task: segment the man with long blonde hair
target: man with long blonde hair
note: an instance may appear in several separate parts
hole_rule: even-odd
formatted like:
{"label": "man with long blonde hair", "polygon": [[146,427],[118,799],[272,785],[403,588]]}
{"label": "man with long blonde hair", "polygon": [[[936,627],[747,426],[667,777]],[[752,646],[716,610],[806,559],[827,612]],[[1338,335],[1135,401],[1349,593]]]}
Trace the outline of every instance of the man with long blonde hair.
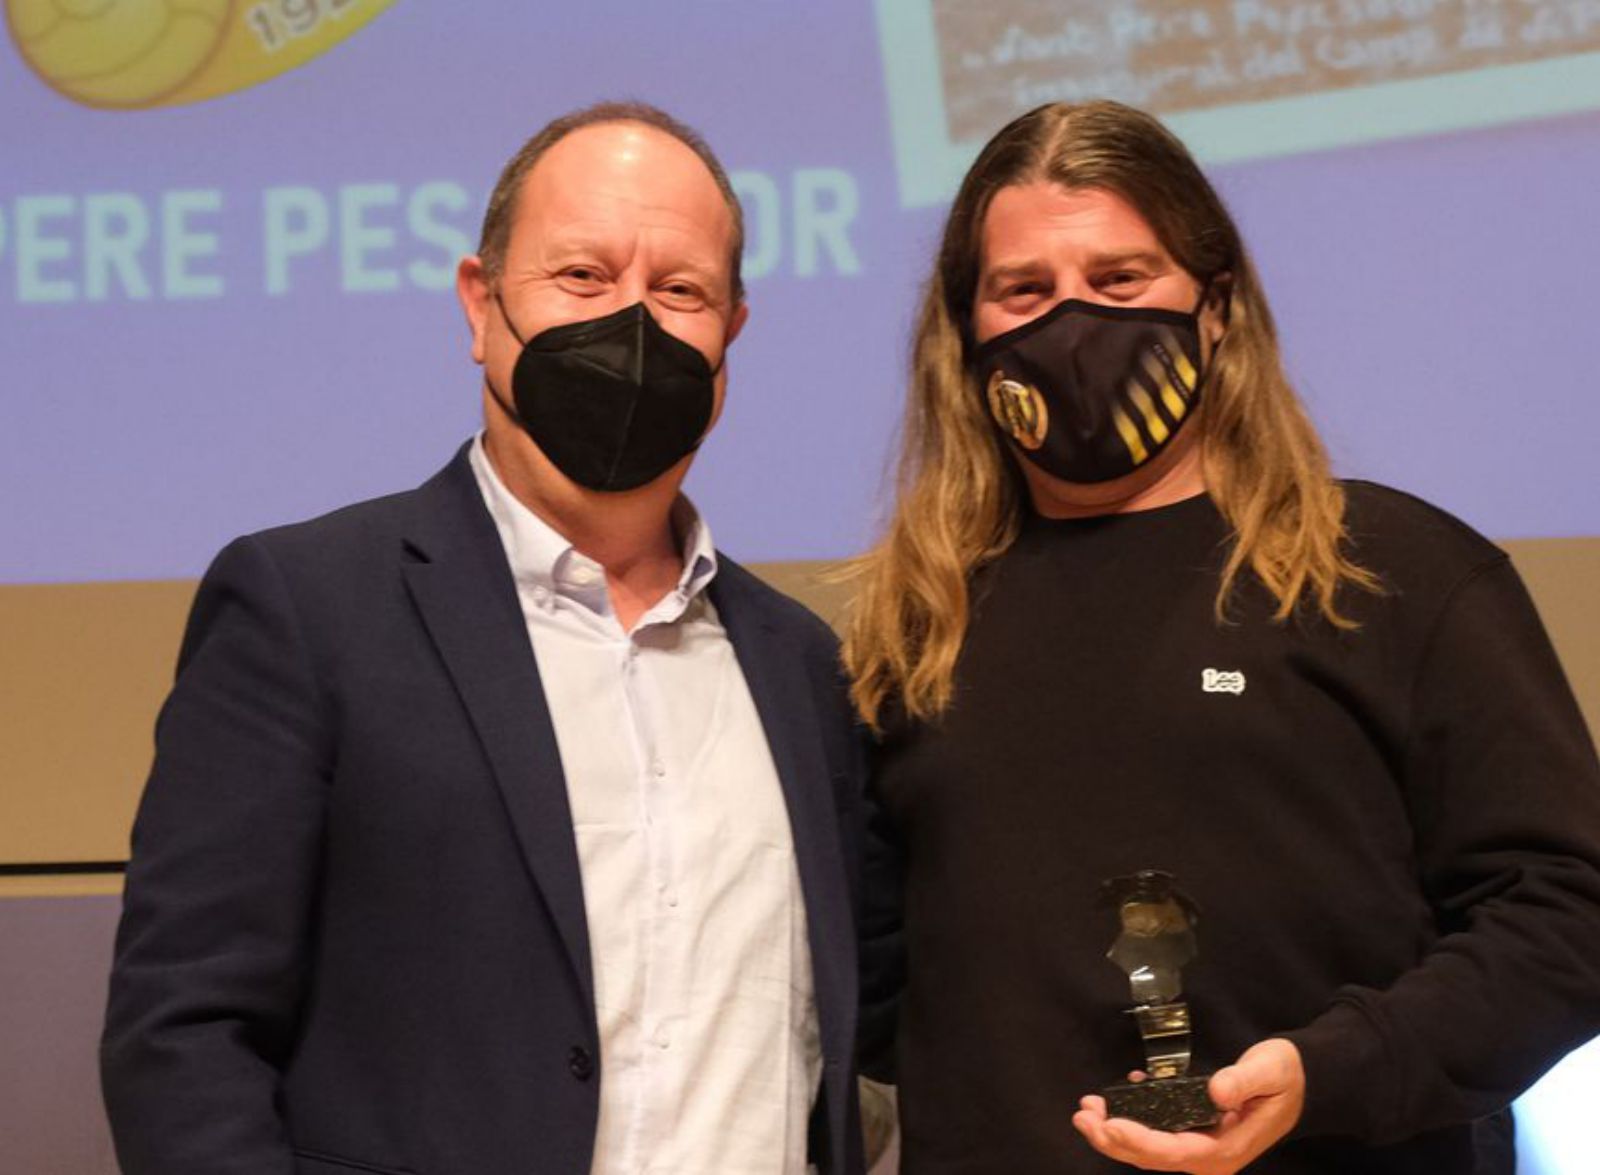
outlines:
{"label": "man with long blonde hair", "polygon": [[[869,1075],[899,1081],[908,1172],[1102,1171],[1122,1163],[1171,1172],[1510,1172],[1510,1100],[1600,1022],[1600,765],[1552,649],[1505,553],[1441,511],[1384,486],[1338,480],[1282,368],[1271,312],[1235,224],[1187,150],[1153,118],[1114,102],[1042,106],[1007,125],[983,149],[958,190],[918,318],[895,509],[882,542],[856,565],[860,588],[845,649],[858,711],[882,736],[863,952],[863,1058]],[[1172,870],[1204,912],[1199,955],[1185,970],[1197,1070],[1220,1066],[1208,1089],[1223,1118],[1212,1130],[1165,1133],[1109,1116],[1097,1091],[1138,1057],[1125,977],[1103,957],[1116,929],[1094,905],[1098,881],[1151,868]]]}

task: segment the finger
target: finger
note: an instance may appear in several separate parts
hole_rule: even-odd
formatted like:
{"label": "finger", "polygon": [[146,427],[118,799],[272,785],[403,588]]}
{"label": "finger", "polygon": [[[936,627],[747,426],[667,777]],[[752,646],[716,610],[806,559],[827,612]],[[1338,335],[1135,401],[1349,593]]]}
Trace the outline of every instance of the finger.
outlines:
{"label": "finger", "polygon": [[1195,1132],[1168,1133],[1155,1131],[1125,1119],[1109,1119],[1100,1130],[1102,1144],[1096,1147],[1109,1157],[1147,1170],[1181,1172],[1212,1169],[1216,1164],[1220,1146],[1217,1140],[1207,1135]]}
{"label": "finger", "polygon": [[1274,1039],[1258,1043],[1249,1049],[1232,1065],[1224,1068],[1214,1075],[1208,1088],[1213,1100],[1221,1109],[1237,1109],[1253,1098],[1282,1094],[1290,1083],[1291,1071],[1286,1053],[1294,1047],[1283,1041]]}
{"label": "finger", "polygon": [[1083,1096],[1080,1100],[1080,1107],[1084,1110],[1094,1113],[1104,1119],[1107,1115],[1106,1103],[1102,1096],[1092,1094]]}
{"label": "finger", "polygon": [[1074,1116],[1073,1124],[1095,1150],[1108,1157],[1124,1163],[1134,1163],[1146,1169],[1160,1169],[1149,1165],[1124,1143],[1119,1132],[1112,1127],[1106,1119],[1081,1112]]}
{"label": "finger", "polygon": [[1111,1118],[1105,1123],[1105,1134],[1114,1144],[1127,1151],[1154,1156],[1170,1156],[1187,1149],[1189,1145],[1185,1140],[1190,1132],[1176,1133],[1156,1130],[1129,1119]]}
{"label": "finger", "polygon": [[1208,1084],[1208,1093],[1213,1103],[1220,1109],[1227,1111],[1235,1111],[1243,1104],[1242,1087],[1233,1067],[1226,1067],[1215,1073]]}
{"label": "finger", "polygon": [[1097,1115],[1088,1111],[1079,1111],[1072,1116],[1072,1123],[1074,1127],[1094,1149],[1103,1154],[1109,1154],[1109,1144],[1105,1132],[1106,1119],[1101,1115]]}
{"label": "finger", "polygon": [[1292,1124],[1292,1119],[1281,1112],[1281,1107],[1273,1101],[1256,1100],[1243,1111],[1225,1111],[1217,1124],[1203,1134],[1216,1144],[1207,1157],[1205,1171],[1235,1172],[1247,1166],[1276,1143]]}
{"label": "finger", "polygon": [[1269,1067],[1243,1061],[1218,1071],[1208,1085],[1208,1091],[1214,1103],[1222,1110],[1240,1110],[1252,1099],[1281,1092],[1281,1087],[1273,1080],[1274,1075]]}

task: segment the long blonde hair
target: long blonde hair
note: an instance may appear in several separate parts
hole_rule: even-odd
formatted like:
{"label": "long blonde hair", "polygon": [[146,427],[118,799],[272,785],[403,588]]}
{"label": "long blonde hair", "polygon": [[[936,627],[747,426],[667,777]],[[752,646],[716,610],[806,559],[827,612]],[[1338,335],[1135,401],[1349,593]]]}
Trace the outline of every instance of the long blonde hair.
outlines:
{"label": "long blonde hair", "polygon": [[968,361],[975,342],[971,328],[984,217],[997,190],[1041,179],[1071,189],[1101,189],[1121,197],[1143,216],[1174,260],[1199,281],[1227,290],[1226,331],[1209,363],[1200,414],[1206,487],[1234,534],[1215,604],[1219,623],[1239,575],[1251,572],[1277,600],[1276,620],[1286,620],[1306,598],[1336,627],[1353,626],[1335,599],[1342,581],[1376,589],[1376,578],[1345,556],[1344,493],[1331,476],[1325,452],[1282,368],[1276,330],[1257,275],[1227,209],[1181,143],[1152,117],[1116,102],[1041,106],[1009,123],[983,149],[963,180],[948,216],[934,270],[924,289],[914,337],[892,517],[880,542],[849,568],[858,585],[843,651],[857,709],[873,727],[891,699],[910,719],[934,718],[952,701],[954,671],[970,616],[969,581],[972,571],[1004,552],[1015,539],[1028,499],[1022,476],[989,419]]}

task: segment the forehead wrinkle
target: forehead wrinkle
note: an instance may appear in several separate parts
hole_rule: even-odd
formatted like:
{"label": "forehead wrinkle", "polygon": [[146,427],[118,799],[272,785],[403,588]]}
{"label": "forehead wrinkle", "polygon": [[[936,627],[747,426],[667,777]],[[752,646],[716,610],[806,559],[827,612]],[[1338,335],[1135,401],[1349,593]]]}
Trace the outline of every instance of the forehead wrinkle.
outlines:
{"label": "forehead wrinkle", "polygon": [[1087,258],[1093,265],[1116,265],[1142,263],[1154,266],[1163,266],[1169,263],[1169,259],[1161,252],[1143,247],[1131,247],[1087,251]]}
{"label": "forehead wrinkle", "polygon": [[598,221],[550,225],[541,232],[530,233],[523,259],[523,267],[554,268],[568,262],[585,258],[596,258],[614,265],[626,265],[637,246],[637,241],[629,236],[610,231]]}
{"label": "forehead wrinkle", "polygon": [[518,251],[519,230],[514,224],[509,252],[526,259],[519,268],[550,272],[585,253],[615,271],[630,270],[642,262],[650,281],[681,274],[716,294],[730,292],[733,280],[732,250],[736,239],[735,218],[707,165],[685,145],[653,129],[622,122],[583,128],[554,145],[525,178],[520,232],[534,239]]}
{"label": "forehead wrinkle", "polygon": [[1006,276],[1024,274],[1054,267],[1056,261],[1064,256],[1083,268],[1092,268],[1141,263],[1158,269],[1172,265],[1171,259],[1158,244],[1114,242],[1106,245],[1084,240],[1064,240],[1053,235],[1037,236],[1030,234],[1026,242],[1004,241],[1004,250],[991,260],[986,248],[981,259],[982,272],[986,275]]}
{"label": "forehead wrinkle", "polygon": [[1047,267],[1040,258],[1030,258],[1023,260],[1010,260],[987,267],[986,272],[993,276],[1005,277],[1026,275],[1039,272]]}
{"label": "forehead wrinkle", "polygon": [[1013,239],[1067,233],[1089,237],[1114,233],[1125,238],[1131,235],[1152,235],[1153,231],[1137,210],[1115,194],[1099,189],[1066,189],[1047,181],[1006,186],[996,193],[985,213],[982,236],[986,240],[999,234]]}

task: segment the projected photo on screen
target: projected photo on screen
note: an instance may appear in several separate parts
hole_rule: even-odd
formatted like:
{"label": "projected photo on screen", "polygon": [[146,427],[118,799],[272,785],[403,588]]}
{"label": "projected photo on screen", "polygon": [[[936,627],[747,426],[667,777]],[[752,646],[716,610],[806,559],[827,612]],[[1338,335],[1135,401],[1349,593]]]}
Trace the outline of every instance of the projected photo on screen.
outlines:
{"label": "projected photo on screen", "polygon": [[1007,0],[975,6],[958,0],[878,0],[879,24],[890,88],[902,200],[912,206],[946,199],[977,145],[1009,118],[1045,102],[1109,97],[1160,113],[1202,159],[1216,163],[1513,121],[1600,106],[1600,9],[1557,1],[1318,6],[1265,0],[1195,0],[1173,4],[1152,0],[1110,5],[1082,0]]}

